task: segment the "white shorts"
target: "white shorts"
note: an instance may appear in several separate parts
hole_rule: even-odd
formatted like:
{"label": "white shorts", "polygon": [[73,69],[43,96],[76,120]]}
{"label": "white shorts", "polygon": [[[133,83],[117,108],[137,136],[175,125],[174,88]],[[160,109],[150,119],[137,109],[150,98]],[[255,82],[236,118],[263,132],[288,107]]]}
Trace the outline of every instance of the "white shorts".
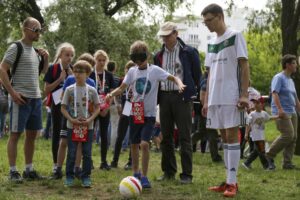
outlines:
{"label": "white shorts", "polygon": [[240,125],[241,119],[241,114],[236,105],[212,105],[208,107],[208,109],[206,125],[207,128],[216,129],[224,129],[236,127]]}

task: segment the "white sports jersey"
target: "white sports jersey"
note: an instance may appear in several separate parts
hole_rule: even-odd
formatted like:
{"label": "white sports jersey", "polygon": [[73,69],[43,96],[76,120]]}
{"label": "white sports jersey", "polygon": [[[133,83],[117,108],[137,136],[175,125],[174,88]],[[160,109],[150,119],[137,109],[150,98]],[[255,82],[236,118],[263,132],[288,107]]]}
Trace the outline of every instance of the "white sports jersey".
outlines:
{"label": "white sports jersey", "polygon": [[238,101],[239,97],[239,73],[238,58],[248,58],[247,54],[247,50],[246,43],[241,33],[227,28],[225,32],[222,36],[215,38],[208,42],[208,47],[206,56],[205,61],[205,66],[210,68],[210,72],[209,87],[208,106],[213,105],[236,105]]}
{"label": "white sports jersey", "polygon": [[248,115],[247,124],[251,127],[250,136],[251,137],[253,141],[265,140],[264,132],[265,128],[265,121],[266,123],[269,119],[270,121],[270,116],[267,112],[263,111],[260,112],[254,111]]}

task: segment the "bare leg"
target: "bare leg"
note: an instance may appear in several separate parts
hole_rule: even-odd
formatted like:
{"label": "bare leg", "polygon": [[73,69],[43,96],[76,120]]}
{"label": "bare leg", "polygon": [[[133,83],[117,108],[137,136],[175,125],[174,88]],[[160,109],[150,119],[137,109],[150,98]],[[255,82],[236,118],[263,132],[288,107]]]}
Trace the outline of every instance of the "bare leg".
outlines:
{"label": "bare leg", "polygon": [[134,173],[138,173],[139,171],[139,144],[131,144],[131,148],[132,162],[132,168]]}
{"label": "bare leg", "polygon": [[65,159],[67,144],[67,138],[61,138],[60,141],[58,152],[57,165],[58,167],[62,167]]}
{"label": "bare leg", "polygon": [[145,141],[142,141],[141,143],[142,159],[142,176],[147,176],[148,169],[149,159],[149,154],[150,156],[149,149],[149,143]]}
{"label": "bare leg", "polygon": [[38,131],[34,130],[26,130],[25,135],[24,151],[25,157],[25,164],[31,164],[33,160],[34,150],[35,145],[35,141]]}
{"label": "bare leg", "polygon": [[19,141],[20,135],[22,133],[11,133],[8,140],[7,147],[7,153],[9,162],[9,166],[14,166],[16,165],[17,151],[18,139]]}

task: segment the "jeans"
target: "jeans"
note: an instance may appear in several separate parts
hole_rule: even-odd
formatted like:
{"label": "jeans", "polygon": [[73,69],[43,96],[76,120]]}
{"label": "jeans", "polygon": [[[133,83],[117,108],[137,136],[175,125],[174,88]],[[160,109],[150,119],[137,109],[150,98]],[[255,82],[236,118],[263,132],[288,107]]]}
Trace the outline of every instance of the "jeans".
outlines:
{"label": "jeans", "polygon": [[[91,168],[92,164],[91,157],[92,146],[93,136],[93,130],[88,130],[88,138],[87,142],[82,142],[82,167],[81,178],[83,179],[89,177],[91,173]],[[68,149],[66,165],[66,177],[69,178],[74,178],[74,170],[76,155],[77,146],[78,142],[73,142],[72,139],[72,129],[68,129]]]}

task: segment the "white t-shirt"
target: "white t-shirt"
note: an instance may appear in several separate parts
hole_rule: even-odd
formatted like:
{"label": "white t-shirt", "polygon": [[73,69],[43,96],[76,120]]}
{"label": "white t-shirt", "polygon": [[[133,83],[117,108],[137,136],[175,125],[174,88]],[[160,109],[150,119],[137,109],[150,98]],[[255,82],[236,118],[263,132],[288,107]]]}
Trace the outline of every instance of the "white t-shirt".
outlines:
{"label": "white t-shirt", "polygon": [[138,69],[138,67],[137,66],[130,68],[123,81],[127,86],[132,85],[133,99],[133,101],[140,101],[141,98],[143,93],[146,81],[147,75],[148,72],[148,79],[147,88],[145,92],[144,101],[144,115],[147,117],[155,117],[156,115],[157,96],[159,81],[163,81],[167,80],[168,76],[170,76],[170,74],[159,67],[155,65],[148,65],[147,69],[142,70]]}
{"label": "white t-shirt", "polygon": [[253,141],[264,140],[265,140],[264,132],[265,128],[265,121],[266,123],[269,119],[270,121],[270,116],[267,112],[263,111],[259,112],[255,111],[252,111],[248,116],[247,120],[247,124],[251,127],[250,136],[251,137]]}
{"label": "white t-shirt", "polygon": [[210,72],[209,87],[208,106],[213,105],[236,105],[238,101],[239,97],[239,75],[238,58],[248,58],[247,53],[247,49],[245,40],[241,33],[227,28],[224,34],[221,36],[213,39],[208,42],[208,47],[206,56],[205,61],[205,66],[210,68]]}

